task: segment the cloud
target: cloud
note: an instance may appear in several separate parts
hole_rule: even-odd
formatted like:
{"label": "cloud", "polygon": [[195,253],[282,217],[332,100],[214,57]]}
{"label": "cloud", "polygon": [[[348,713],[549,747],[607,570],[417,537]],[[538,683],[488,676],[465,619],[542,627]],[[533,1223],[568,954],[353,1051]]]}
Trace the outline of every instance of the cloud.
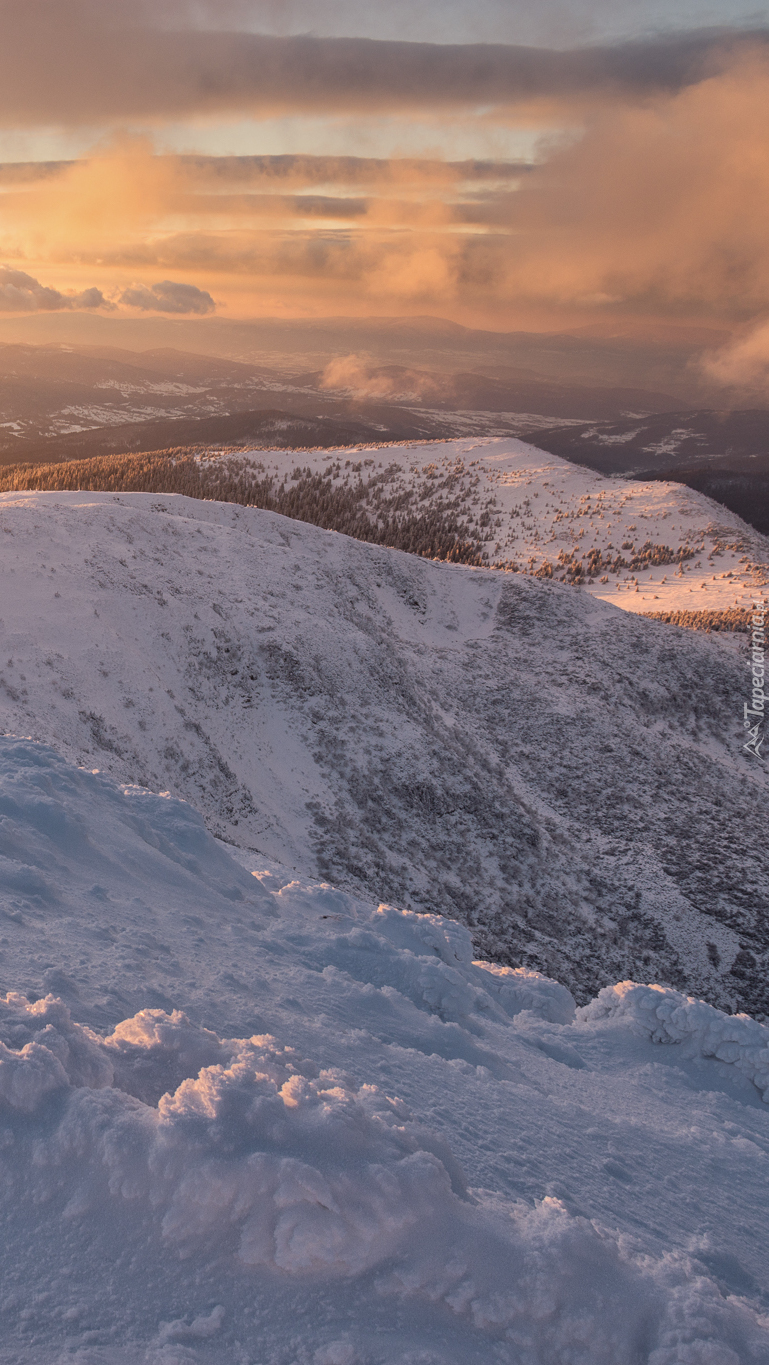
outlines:
{"label": "cloud", "polygon": [[765,319],[724,347],[701,358],[700,367],[708,378],[724,386],[753,389],[769,396],[769,320]]}
{"label": "cloud", "polygon": [[201,114],[370,113],[520,106],[545,101],[560,109],[608,100],[635,100],[687,88],[723,70],[740,50],[769,44],[768,31],[718,30],[674,33],[631,42],[566,50],[496,44],[449,44],[303,35],[280,37],[250,32],[203,31],[191,25],[182,8],[159,6],[157,21],[150,21],[147,6],[107,0],[90,4],[80,0],[0,0],[0,122],[12,127],[97,125],[137,119],[161,120]]}
{"label": "cloud", "polygon": [[369,206],[364,198],[350,198],[339,195],[325,195],[305,194],[289,195],[248,193],[239,195],[221,194],[214,196],[195,195],[187,200],[185,206],[188,212],[198,218],[208,215],[219,217],[226,215],[234,219],[262,219],[269,220],[279,218],[286,220],[305,219],[354,219],[365,215]]}
{"label": "cloud", "polygon": [[108,306],[100,289],[93,287],[80,293],[64,294],[56,289],[44,286],[30,274],[8,267],[0,267],[0,312],[46,312],[73,309],[81,310]]}
{"label": "cloud", "polygon": [[177,210],[184,187],[184,178],[175,159],[164,159],[154,156],[151,141],[148,137],[119,134],[100,145],[85,159],[67,164],[58,175],[48,175],[38,184],[6,195],[3,202],[4,216],[7,222],[31,212],[35,222],[34,232],[49,242],[71,243],[78,255],[92,248],[97,256],[102,246],[108,242],[146,234]]}
{"label": "cloud", "polygon": [[319,387],[327,391],[343,391],[357,398],[378,399],[438,399],[442,393],[442,386],[433,376],[409,368],[376,366],[365,355],[351,354],[334,358],[324,369]]}
{"label": "cloud", "polygon": [[[614,300],[650,311],[690,310],[743,320],[769,307],[769,252],[765,226],[769,216],[769,133],[765,115],[769,86],[769,58],[751,55],[709,81],[639,107],[618,108],[595,115],[581,140],[557,152],[511,200],[509,224],[513,236],[499,283],[502,292],[574,303]],[[494,268],[493,238],[480,238],[467,262],[469,271]]]}
{"label": "cloud", "polygon": [[428,308],[456,318],[473,317],[503,327],[523,311],[570,313],[575,320],[631,314],[733,326],[769,312],[769,129],[764,118],[769,92],[769,58],[750,55],[708,81],[642,104],[595,111],[580,138],[559,147],[531,175],[519,177],[518,187],[446,183],[436,195],[430,186],[414,207],[405,201],[397,180],[371,188],[363,214],[338,228],[212,232],[205,230],[168,236],[159,246],[166,273],[178,269],[243,274],[273,295],[283,281],[288,291],[304,280],[306,306],[323,307],[330,291],[336,292],[336,312],[369,299],[371,308]]}
{"label": "cloud", "polygon": [[54,161],[10,162],[0,163],[0,185],[31,185],[64,174],[74,163],[70,161]]}
{"label": "cloud", "polygon": [[[436,158],[276,157],[165,157],[154,155],[149,140],[120,138],[87,159],[30,181],[24,173],[2,193],[3,220],[0,259],[22,261],[41,278],[93,280],[128,307],[157,312],[211,312],[214,298],[225,302],[230,316],[256,316],[271,312],[305,314],[426,312],[500,330],[528,324],[551,328],[631,316],[741,329],[769,315],[769,135],[765,115],[769,91],[769,54],[750,49],[709,79],[640,101],[597,107],[586,114],[581,134],[551,145],[542,163],[530,169],[490,162],[443,162]],[[748,343],[727,363],[751,364]],[[130,279],[165,281],[160,285],[124,285]]]}
{"label": "cloud", "polygon": [[457,279],[457,262],[462,250],[462,242],[438,240],[434,242],[428,238],[411,243],[409,249],[389,249],[386,244],[380,261],[366,273],[366,289],[374,297],[388,296],[398,300],[425,300],[440,299],[450,303],[456,293]]}
{"label": "cloud", "polygon": [[[391,158],[294,154],[252,156],[181,156],[175,159],[180,171],[192,185],[205,189],[239,188],[254,186],[261,188],[302,188],[332,185],[357,188],[386,188],[392,186],[412,186],[419,189],[495,181],[509,182],[532,171],[529,163],[476,160],[448,161],[444,159],[403,157]],[[15,167],[9,169],[9,174],[22,175]],[[0,165],[0,179],[4,178],[5,169]],[[23,174],[28,177],[31,172],[25,167]]]}
{"label": "cloud", "polygon": [[120,303],[144,311],[152,311],[173,314],[207,314],[215,311],[215,303],[210,294],[193,285],[165,280],[150,287],[140,283],[122,291],[119,298]]}
{"label": "cloud", "polygon": [[[24,208],[30,199],[48,191],[47,212],[60,216],[62,203],[69,199],[68,215],[82,240],[94,222],[100,227],[109,213],[112,236],[122,222],[198,207],[205,212],[236,203],[237,194],[244,209],[251,208],[260,194],[262,205],[294,191],[303,192],[297,208],[329,205],[331,191],[339,204],[341,191],[388,193],[395,189],[412,196],[438,195],[471,186],[477,194],[500,185],[513,190],[520,179],[536,170],[529,162],[477,160],[450,161],[440,158],[366,157],[295,154],[248,156],[156,155],[148,138],[122,135],[105,142],[80,161],[0,163],[0,187],[13,186],[15,194],[4,199],[4,214],[13,214],[14,202]],[[349,200],[351,214],[363,201],[358,197]]]}

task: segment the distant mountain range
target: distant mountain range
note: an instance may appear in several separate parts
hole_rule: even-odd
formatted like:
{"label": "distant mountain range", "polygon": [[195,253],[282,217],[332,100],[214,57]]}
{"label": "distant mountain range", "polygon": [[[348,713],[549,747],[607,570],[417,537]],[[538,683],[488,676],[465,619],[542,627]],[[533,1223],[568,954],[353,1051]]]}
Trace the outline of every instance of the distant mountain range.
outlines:
{"label": "distant mountain range", "polygon": [[[0,343],[0,464],[51,462],[176,447],[332,447],[368,442],[444,439],[467,435],[524,437],[538,447],[604,473],[680,481],[719,500],[760,530],[769,529],[769,409],[758,407],[681,407],[682,393],[702,398],[704,385],[691,374],[695,342],[663,348],[627,339],[480,333],[431,319],[227,324],[217,319],[196,323],[158,323],[162,336],[243,349],[240,358],[156,346],[141,351],[98,344]],[[670,389],[633,385],[633,374],[647,382],[668,379]],[[143,334],[138,323],[119,337],[137,341]],[[92,319],[95,329],[114,337],[104,320]]]}

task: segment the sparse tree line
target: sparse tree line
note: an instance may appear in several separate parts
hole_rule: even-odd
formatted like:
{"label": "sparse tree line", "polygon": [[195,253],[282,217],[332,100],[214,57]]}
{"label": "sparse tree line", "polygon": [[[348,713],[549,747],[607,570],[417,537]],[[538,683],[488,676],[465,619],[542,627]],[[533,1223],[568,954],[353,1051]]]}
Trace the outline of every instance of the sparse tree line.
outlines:
{"label": "sparse tree line", "polygon": [[[0,473],[0,491],[68,491],[141,492],[182,495],[199,499],[223,501],[269,510],[368,542],[387,546],[428,558],[473,565],[487,564],[481,532],[462,515],[460,499],[441,497],[442,487],[431,484],[431,507],[414,512],[414,499],[404,488],[389,489],[398,466],[391,466],[383,473],[364,476],[359,464],[355,480],[336,483],[339,466],[323,472],[296,468],[282,478],[266,472],[263,466],[240,456],[201,457],[197,452],[184,448],[132,455],[106,456],[55,464],[13,466]],[[443,486],[447,492],[453,491],[455,480],[448,478]]]}
{"label": "sparse tree line", "polygon": [[677,625],[688,629],[704,631],[708,633],[712,631],[727,631],[749,633],[750,628],[751,612],[746,609],[734,607],[724,610],[702,610],[698,611],[678,610],[641,613],[647,618]]}
{"label": "sparse tree line", "polygon": [[568,582],[577,583],[592,579],[600,578],[602,574],[643,571],[653,567],[675,564],[679,565],[694,558],[696,551],[688,546],[675,549],[666,545],[654,544],[648,541],[636,552],[635,547],[626,543],[622,548],[633,552],[628,560],[620,551],[612,555],[595,548],[578,556],[576,551],[560,551],[555,564],[547,562],[537,570],[537,576],[551,578],[555,577]]}
{"label": "sparse tree line", "polygon": [[[426,467],[422,488],[406,486],[400,464],[393,463],[377,471],[372,460],[336,462],[320,473],[298,465],[282,477],[267,472],[264,464],[233,454],[214,455],[188,447],[148,453],[117,455],[45,465],[15,465],[0,471],[0,491],[88,491],[175,494],[262,508],[364,541],[394,548],[427,558],[478,566],[489,566],[482,529],[483,513],[475,523],[466,517],[460,467],[440,479],[435,465]],[[635,550],[628,560],[619,552],[607,559],[598,548],[583,553],[560,551],[556,563],[530,561],[525,571],[537,577],[579,585],[606,572],[634,571],[693,559],[696,550],[645,543],[639,551],[624,543],[622,550]],[[670,611],[643,614],[655,619],[697,630],[748,630],[748,612],[735,608],[725,611]],[[491,566],[520,572],[518,563],[497,561]]]}

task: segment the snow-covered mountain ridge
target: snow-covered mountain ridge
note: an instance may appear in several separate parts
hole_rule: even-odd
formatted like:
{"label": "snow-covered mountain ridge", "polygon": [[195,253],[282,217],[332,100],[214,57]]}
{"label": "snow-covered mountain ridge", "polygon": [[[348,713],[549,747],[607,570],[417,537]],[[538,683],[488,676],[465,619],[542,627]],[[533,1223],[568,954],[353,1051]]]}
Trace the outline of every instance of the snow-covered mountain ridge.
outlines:
{"label": "snow-covered mountain ridge", "polygon": [[621,613],[578,588],[519,575],[438,564],[358,542],[265,512],[174,497],[50,494],[5,494],[0,500],[3,587],[0,647],[3,730],[53,743],[64,756],[128,782],[186,797],[202,812],[212,830],[246,849],[369,898],[453,917],[471,926],[478,954],[555,975],[584,1000],[612,981],[630,977],[677,985],[724,1007],[768,1013],[765,966],[769,947],[765,850],[753,833],[765,823],[767,784],[763,764],[741,752],[747,670],[728,644]]}
{"label": "snow-covered mountain ridge", "polygon": [[430,558],[495,567],[584,587],[593,595],[639,613],[705,628],[744,630],[753,599],[769,585],[769,539],[720,504],[680,484],[660,481],[644,482],[593,471],[544,452],[517,439],[485,437],[477,432],[469,439],[346,446],[332,450],[288,448],[289,423],[273,413],[285,448],[272,450],[199,446],[90,459],[13,467],[0,477],[1,491],[151,492],[256,506],[374,543],[400,548]]}
{"label": "snow-covered mountain ridge", "polygon": [[[605,475],[545,452],[519,439],[476,436],[461,440],[327,450],[238,452],[237,461],[246,459],[272,476],[284,477],[299,469],[326,476],[337,489],[363,476],[376,480],[378,488],[423,512],[448,501],[472,526],[480,548],[489,563],[584,586],[594,596],[641,614],[675,611],[722,611],[749,608],[754,596],[769,584],[769,540],[723,506],[681,484],[642,481]],[[369,510],[376,515],[377,503],[372,497]]]}
{"label": "snow-covered mountain ridge", "polygon": [[74,767],[43,745],[0,738],[0,958],[7,995],[0,999],[0,1276],[0,1361],[8,1365],[561,1365],[764,1365],[768,1357],[765,1161],[769,1155],[769,1029],[743,1016],[731,1018],[674,991],[623,982],[578,1011],[563,985],[531,973],[474,960],[468,931],[443,917],[421,916],[283,873],[242,852],[234,862],[191,807]]}

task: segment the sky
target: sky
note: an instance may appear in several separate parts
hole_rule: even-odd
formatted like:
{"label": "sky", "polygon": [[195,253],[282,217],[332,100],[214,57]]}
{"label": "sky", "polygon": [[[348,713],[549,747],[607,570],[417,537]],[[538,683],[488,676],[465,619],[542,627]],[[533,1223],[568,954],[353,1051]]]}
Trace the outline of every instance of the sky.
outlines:
{"label": "sky", "polygon": [[700,326],[732,332],[735,346],[718,363],[761,368],[769,351],[769,261],[765,227],[769,205],[769,9],[727,0],[569,0],[383,0],[376,6],[337,0],[0,0],[0,310],[8,314],[94,310],[116,316],[290,317],[430,314],[493,330]]}

